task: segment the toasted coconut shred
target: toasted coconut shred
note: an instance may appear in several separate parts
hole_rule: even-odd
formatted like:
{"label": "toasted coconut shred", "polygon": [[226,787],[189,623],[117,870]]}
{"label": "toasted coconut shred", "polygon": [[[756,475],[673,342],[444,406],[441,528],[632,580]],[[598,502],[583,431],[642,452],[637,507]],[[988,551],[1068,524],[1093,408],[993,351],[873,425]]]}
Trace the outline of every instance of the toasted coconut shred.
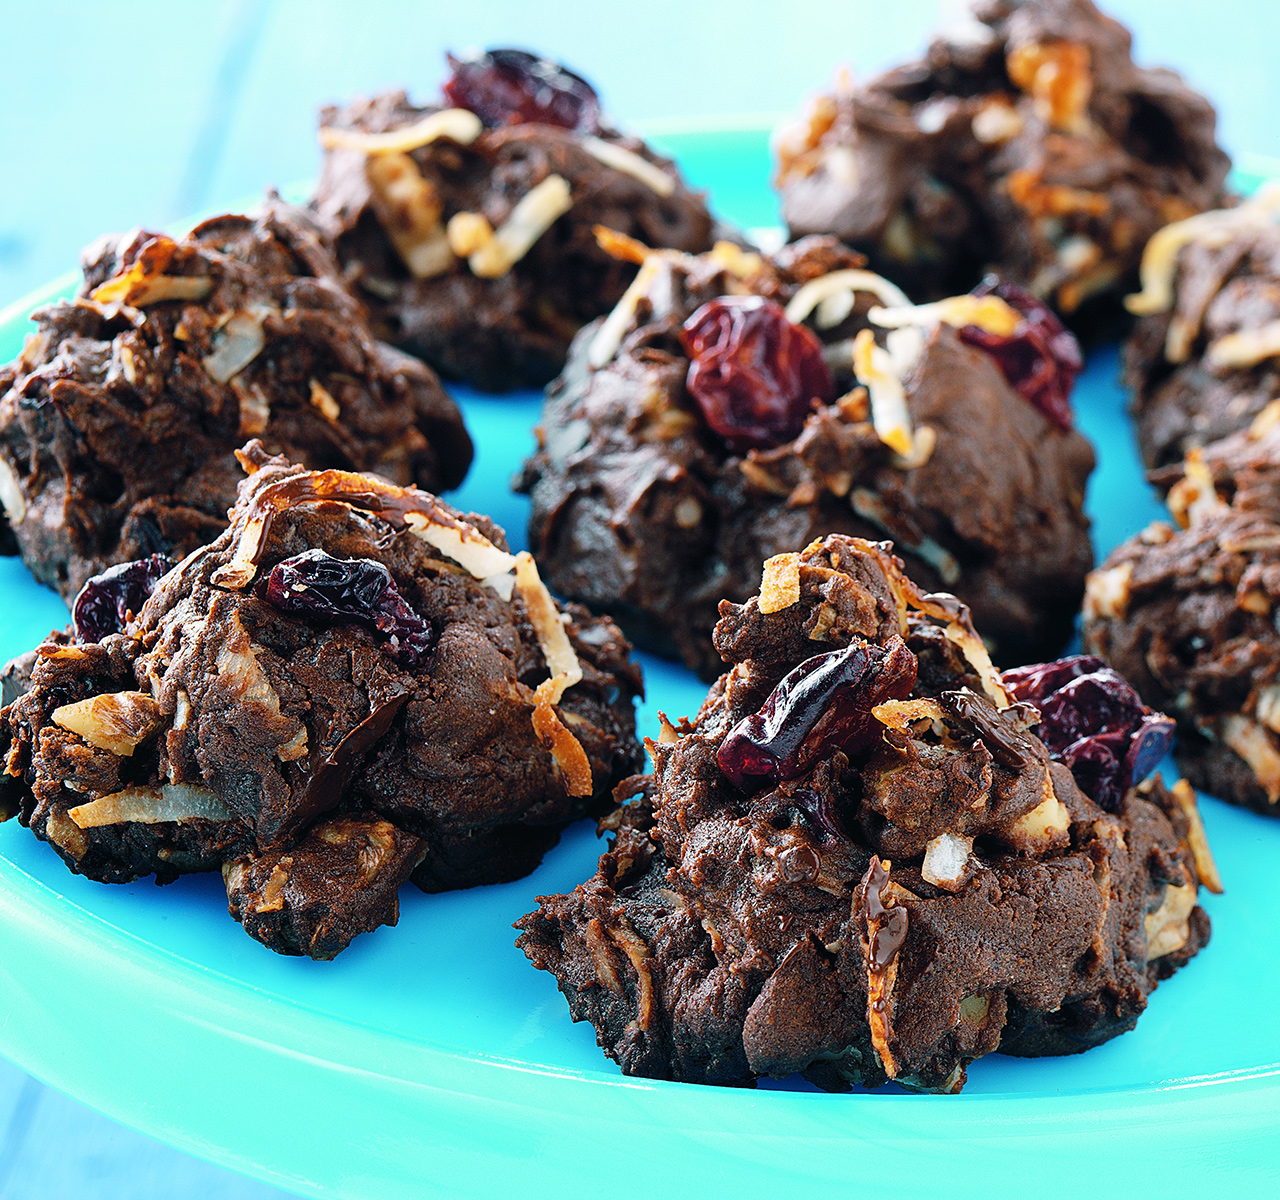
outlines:
{"label": "toasted coconut shred", "polygon": [[554,603],[541,579],[532,556],[526,550],[515,557],[515,585],[525,605],[551,675],[539,685],[535,692],[535,704],[532,720],[534,729],[562,772],[568,794],[572,796],[586,796],[593,792],[593,783],[590,762],[581,744],[566,727],[555,709],[566,689],[581,681],[582,669]]}
{"label": "toasted coconut shred", "polygon": [[506,275],[529,251],[538,240],[573,205],[570,186],[563,176],[552,174],[535,186],[519,200],[505,221],[494,231],[491,239],[482,245],[469,256],[468,264],[473,274],[483,278],[496,278]]}
{"label": "toasted coconut shred", "polygon": [[1174,304],[1173,284],[1176,273],[1178,255],[1183,248],[1194,243],[1215,247],[1224,245],[1239,233],[1270,226],[1280,214],[1280,184],[1272,183],[1263,188],[1252,198],[1234,209],[1223,209],[1202,213],[1165,226],[1154,234],[1145,247],[1140,267],[1141,292],[1125,297],[1125,307],[1137,316],[1168,311]]}
{"label": "toasted coconut shred", "polygon": [[[804,284],[796,293],[786,307],[786,318],[794,324],[801,323],[822,304],[846,293],[850,296],[859,291],[873,294],[887,306],[910,307],[910,300],[896,285],[876,274],[867,270],[847,269],[828,273]],[[825,326],[819,319],[819,327],[831,327],[840,322],[836,320]],[[852,310],[852,299],[845,315]],[[828,309],[828,315],[834,310]]]}
{"label": "toasted coconut shred", "polygon": [[484,129],[479,117],[465,109],[452,108],[435,112],[408,126],[381,133],[372,133],[328,127],[321,128],[318,139],[325,150],[341,149],[359,151],[371,156],[389,153],[406,153],[443,137],[463,145],[473,143]]}
{"label": "toasted coconut shred", "polygon": [[669,197],[675,192],[675,179],[641,156],[621,146],[594,136],[588,136],[582,140],[582,148],[604,165],[631,176],[644,184],[661,197]]}
{"label": "toasted coconut shred", "polygon": [[195,819],[226,822],[232,815],[217,794],[205,786],[189,784],[164,784],[157,787],[141,787],[129,788],[68,810],[68,816],[82,830],[111,824],[179,822]]}

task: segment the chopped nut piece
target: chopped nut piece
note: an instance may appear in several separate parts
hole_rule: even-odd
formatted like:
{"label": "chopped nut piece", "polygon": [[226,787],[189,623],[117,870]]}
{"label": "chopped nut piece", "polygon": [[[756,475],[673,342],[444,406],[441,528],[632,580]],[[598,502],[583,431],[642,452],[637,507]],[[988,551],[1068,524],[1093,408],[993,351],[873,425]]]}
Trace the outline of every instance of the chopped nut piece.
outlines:
{"label": "chopped nut piece", "polygon": [[971,857],[973,838],[951,833],[942,833],[928,842],[921,868],[922,878],[927,882],[950,892],[959,891],[973,874],[973,865]]}
{"label": "chopped nut piece", "polygon": [[1199,449],[1193,449],[1184,461],[1184,475],[1170,490],[1166,502],[1171,513],[1181,528],[1186,529],[1211,513],[1226,507],[1225,502],[1218,496],[1212,474]]}
{"label": "chopped nut piece", "polygon": [[1070,812],[1056,795],[1049,770],[1046,767],[1042,787],[1044,798],[1039,805],[1014,821],[1000,834],[1014,850],[1032,854],[1040,854],[1067,844],[1070,824]]}
{"label": "chopped nut piece", "polygon": [[460,212],[451,217],[446,227],[446,231],[449,247],[453,254],[462,258],[468,258],[491,243],[495,234],[490,223],[482,214],[467,212]]}
{"label": "chopped nut piece", "polygon": [[159,709],[154,699],[149,694],[141,692],[121,692],[94,696],[59,707],[52,712],[51,719],[55,724],[81,737],[91,746],[108,751],[120,757],[131,757],[138,745],[147,740],[156,732],[159,724]]}
{"label": "chopped nut piece", "polygon": [[1087,130],[1086,114],[1092,90],[1091,57],[1088,45],[1058,40],[1047,42],[1031,42],[1012,48],[1005,58],[1009,75],[1016,85],[1034,98],[1039,115],[1056,128],[1078,133]]}
{"label": "chopped nut piece", "polygon": [[1022,117],[1014,107],[1002,98],[996,97],[985,103],[972,120],[971,126],[974,137],[985,144],[994,145],[1007,141],[1016,136],[1022,131],[1024,124]]}
{"label": "chopped nut piece", "polygon": [[1087,577],[1084,604],[1085,618],[1090,621],[1105,619],[1123,619],[1128,609],[1133,568],[1133,563],[1124,563],[1115,567],[1094,571]]}
{"label": "chopped nut piece", "polygon": [[384,155],[390,153],[406,153],[443,137],[463,145],[472,144],[484,129],[479,117],[466,109],[452,108],[437,111],[410,125],[380,133],[371,133],[325,126],[319,130],[320,145],[327,150],[340,149],[360,151],[368,155]]}
{"label": "chopped nut piece", "polygon": [[1195,906],[1196,888],[1191,884],[1177,886],[1167,885],[1165,896],[1159,908],[1144,918],[1144,929],[1147,945],[1146,957],[1149,962],[1181,948],[1190,936],[1188,917]]}
{"label": "chopped nut piece", "polygon": [[764,563],[758,604],[760,613],[778,612],[800,601],[800,582],[799,555],[795,553],[775,555]]}

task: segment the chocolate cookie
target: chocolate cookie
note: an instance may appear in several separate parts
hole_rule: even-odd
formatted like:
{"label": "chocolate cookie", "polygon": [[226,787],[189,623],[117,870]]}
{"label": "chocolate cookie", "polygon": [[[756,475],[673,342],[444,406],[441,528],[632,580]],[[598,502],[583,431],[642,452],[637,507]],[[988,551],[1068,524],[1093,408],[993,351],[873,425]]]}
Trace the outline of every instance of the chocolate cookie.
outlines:
{"label": "chocolate cookie", "polygon": [[1280,195],[1272,188],[1236,208],[1205,213],[1162,229],[1147,246],[1142,265],[1143,292],[1127,298],[1129,309],[1142,315],[1124,349],[1124,380],[1134,394],[1132,407],[1140,448],[1148,468],[1172,468],[1164,486],[1177,477],[1181,460],[1191,450],[1245,429],[1270,401],[1280,397],[1280,225],[1275,224]]}
{"label": "chocolate cookie", "polygon": [[[1191,791],[1184,782],[1170,792],[1157,779],[1131,786],[1149,766],[1141,707],[1115,705],[1105,726],[1073,699],[1055,664],[1018,682],[1045,695],[1044,713],[1011,697],[954,597],[921,594],[883,544],[832,536],[777,566],[786,582],[741,606],[725,604],[715,640],[729,666],[694,718],[664,726],[650,748],[655,771],[620,786],[613,843],[593,878],[567,895],[546,896],[520,923],[519,943],[535,966],[553,973],[576,1019],[593,1023],[601,1046],[628,1074],[738,1086],[799,1071],[822,1087],[875,1086],[891,1079],[916,1089],[959,1091],[970,1061],[993,1050],[1026,1056],[1083,1051],[1132,1027],[1156,983],[1187,962],[1208,939],[1208,919],[1196,903],[1198,885],[1217,883]],[[1106,740],[1123,762],[1123,786],[1113,795],[1090,796],[1035,731]]]}
{"label": "chocolate cookie", "polygon": [[1001,661],[1022,662],[1059,652],[1070,633],[1092,555],[1082,503],[1094,453],[1071,423],[1067,395],[1081,362],[1074,340],[1044,307],[1022,292],[1000,285],[920,308],[831,238],[808,238],[767,258],[724,245],[701,257],[655,252],[607,238],[605,242],[644,261],[634,286],[610,316],[579,335],[564,375],[548,389],[539,446],[516,485],[533,498],[529,544],[555,590],[614,614],[638,639],[712,679],[722,667],[709,639],[721,599],[744,601],[759,586],[759,562],[830,532],[893,537],[928,587],[952,590],[972,606]]}
{"label": "chocolate cookie", "polygon": [[101,240],[85,253],[83,284],[75,301],[56,303],[33,314],[38,327],[15,363],[0,367],[0,500],[22,555],[36,577],[71,598],[88,578],[115,564],[159,553],[178,559],[224,530],[241,474],[233,452],[250,436],[308,466],[374,471],[395,483],[439,490],[459,484],[471,462],[472,446],[457,409],[429,368],[374,339],[357,303],[342,289],[335,262],[308,214],[272,198],[256,214],[214,217],[180,239],[140,231]]}
{"label": "chocolate cookie", "polygon": [[581,815],[638,765],[632,701],[643,685],[627,645],[611,621],[553,604],[528,554],[509,555],[502,532],[483,517],[462,516],[427,493],[336,469],[311,473],[268,456],[255,440],[239,456],[248,472],[228,531],[161,577],[145,563],[90,581],[77,604],[74,630],[53,636],[11,674],[21,696],[0,713],[0,805],[52,845],[74,871],[108,883],[222,868],[233,915],[272,950],[329,959],[357,934],[397,919],[396,889],[408,877],[428,892],[517,878],[533,868],[567,822]]}
{"label": "chocolate cookie", "polygon": [[1085,604],[1085,644],[1131,680],[1147,702],[1176,716],[1180,727],[1176,753],[1181,768],[1200,789],[1269,814],[1280,812],[1280,642],[1275,621],[1280,610],[1280,400],[1275,400],[1242,432],[1191,453],[1168,498],[1177,527],[1158,521],[1115,549],[1088,580]]}
{"label": "chocolate cookie", "polygon": [[991,0],[975,7],[975,20],[932,43],[924,60],[888,72],[859,88],[846,83],[812,101],[806,115],[779,138],[779,182],[785,219],[792,236],[830,232],[869,255],[874,267],[920,296],[965,291],[988,269],[1031,290],[1080,323],[1083,307],[1106,310],[1130,287],[1146,240],[1162,225],[1222,204],[1229,159],[1215,142],[1215,116],[1210,104],[1169,71],[1137,68],[1130,57],[1130,33],[1087,0]]}
{"label": "chocolate cookie", "polygon": [[713,224],[701,196],[687,189],[673,163],[610,126],[590,85],[561,67],[517,50],[495,50],[465,62],[450,58],[454,73],[444,85],[444,105],[413,106],[401,91],[321,112],[321,142],[327,152],[312,208],[336,242],[350,285],[366,300],[382,335],[448,373],[490,391],[544,384],[559,371],[578,327],[610,310],[627,287],[635,268],[600,251],[591,230],[599,223],[660,246],[695,252],[710,248]]}

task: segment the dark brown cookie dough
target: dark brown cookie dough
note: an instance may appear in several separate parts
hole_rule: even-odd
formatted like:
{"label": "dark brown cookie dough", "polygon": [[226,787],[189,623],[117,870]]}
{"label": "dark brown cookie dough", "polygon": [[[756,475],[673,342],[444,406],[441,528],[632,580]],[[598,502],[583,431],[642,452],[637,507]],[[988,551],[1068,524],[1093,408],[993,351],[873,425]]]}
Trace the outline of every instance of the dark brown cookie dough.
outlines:
{"label": "dark brown cookie dough", "polygon": [[1161,225],[1222,204],[1229,160],[1216,143],[1211,105],[1168,70],[1137,68],[1130,57],[1131,35],[1087,0],[995,0],[975,6],[975,21],[933,42],[924,60],[895,69],[858,88],[848,84],[815,99],[804,117],[780,138],[779,182],[785,220],[793,236],[830,232],[869,255],[874,267],[920,295],[943,295],[967,290],[988,269],[1024,286],[1079,323],[1087,309],[1110,309],[1131,285],[1145,242]]}
{"label": "dark brown cookie dough", "polygon": [[[828,238],[810,238],[766,259],[722,246],[704,257],[650,254],[637,285],[604,323],[587,328],[576,341],[565,373],[548,391],[537,451],[516,485],[533,499],[529,544],[555,590],[614,614],[638,640],[712,678],[723,668],[709,638],[722,598],[742,602],[760,586],[759,562],[831,532],[893,537],[921,581],[959,594],[973,609],[1002,662],[1052,657],[1068,639],[1092,556],[1082,504],[1094,453],[1079,432],[1062,428],[1012,389],[996,360],[931,311],[912,309],[896,287],[860,268],[863,261]],[[736,450],[709,427],[688,389],[690,357],[680,338],[682,324],[701,306],[725,296],[757,295],[776,302],[824,339],[835,392],[810,408],[808,392],[795,412],[797,422],[770,446]],[[867,320],[875,305],[887,305],[919,326],[886,330]]]}
{"label": "dark brown cookie dough", "polygon": [[1197,788],[1262,812],[1280,814],[1280,634],[1275,623],[1280,612],[1280,402],[1272,401],[1249,429],[1191,453],[1168,498],[1176,524],[1156,522],[1115,549],[1088,580],[1085,604],[1085,644],[1128,678],[1150,705],[1167,711],[1180,723],[1176,754],[1180,767]]}
{"label": "dark brown cookie dough", "polygon": [[1187,452],[1247,428],[1268,403],[1280,397],[1280,225],[1275,224],[1280,198],[1273,189],[1237,207],[1205,214],[1164,228],[1150,243],[1143,259],[1143,290],[1126,301],[1133,312],[1143,314],[1124,348],[1124,381],[1133,393],[1132,409],[1142,456],[1149,469],[1170,468],[1170,480]]}
{"label": "dark brown cookie dough", "polygon": [[575,1019],[593,1023],[601,1046],[629,1074],[737,1086],[798,1071],[827,1089],[896,1081],[915,1089],[959,1091],[969,1062],[992,1050],[1032,1056],[1080,1051],[1133,1027],[1156,983],[1189,960],[1208,939],[1208,919],[1195,903],[1201,875],[1216,880],[1189,788],[1167,791],[1158,779],[1125,790],[1110,812],[1092,802],[1036,735],[1037,709],[1011,702],[961,607],[949,596],[924,596],[907,580],[885,544],[831,536],[790,563],[799,578],[798,600],[770,613],[760,599],[725,607],[715,636],[729,666],[694,719],[668,724],[649,746],[655,771],[619,787],[620,810],[606,823],[616,835],[595,876],[570,894],[542,897],[537,911],[521,919],[519,943],[536,967],[553,972]]}
{"label": "dark brown cookie dough", "polygon": [[[623,293],[635,270],[600,250],[591,230],[599,223],[657,246],[696,252],[710,248],[714,225],[701,196],[688,190],[673,163],[655,154],[640,140],[618,134],[593,107],[570,129],[525,112],[497,126],[462,108],[412,105],[401,91],[321,112],[321,141],[328,148],[312,208],[334,239],[350,285],[367,302],[382,335],[450,375],[491,391],[545,384],[562,368],[570,341],[582,325],[608,311]],[[493,253],[515,213],[531,219],[532,242],[512,254]],[[448,131],[414,146],[413,135],[380,144],[377,135],[422,127],[436,114]]]}
{"label": "dark brown cookie dough", "polygon": [[85,252],[84,283],[75,301],[57,303],[35,313],[38,328],[15,363],[0,367],[0,499],[24,559],[38,579],[73,597],[87,578],[114,564],[161,553],[175,561],[222,532],[242,474],[233,453],[249,436],[260,436],[271,450],[309,466],[373,471],[398,484],[441,490],[461,482],[473,452],[459,412],[429,368],[374,338],[358,304],[342,288],[333,257],[306,211],[271,198],[256,214],[214,217],[179,240],[140,231],[102,240]]}
{"label": "dark brown cookie dough", "polygon": [[516,878],[532,869],[566,822],[582,814],[639,764],[632,705],[642,682],[624,639],[608,619],[554,606],[528,555],[508,555],[502,532],[481,516],[463,517],[427,493],[340,471],[308,472],[267,455],[256,441],[241,453],[248,475],[227,531],[159,580],[135,619],[93,641],[55,634],[13,672],[13,686],[26,692],[0,713],[0,805],[53,845],[73,870],[109,883],[222,868],[233,916],[276,951],[331,958],[357,934],[397,918],[397,887],[409,876],[428,892]]}

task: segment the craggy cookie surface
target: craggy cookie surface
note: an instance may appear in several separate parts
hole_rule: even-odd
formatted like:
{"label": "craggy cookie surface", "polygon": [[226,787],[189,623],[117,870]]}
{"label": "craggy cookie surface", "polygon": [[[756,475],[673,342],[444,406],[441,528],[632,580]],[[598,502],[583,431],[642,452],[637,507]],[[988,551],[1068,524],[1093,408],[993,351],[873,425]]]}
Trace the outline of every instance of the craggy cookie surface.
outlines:
{"label": "craggy cookie surface", "polygon": [[109,566],[159,553],[176,560],[222,532],[242,474],[233,452],[250,436],[308,466],[374,471],[396,483],[440,490],[459,484],[471,461],[472,447],[459,413],[429,368],[373,338],[362,311],[338,280],[336,263],[307,213],[272,199],[254,215],[214,217],[179,240],[140,231],[101,241],[87,250],[80,295],[36,312],[37,329],[16,362],[0,367],[0,502],[22,554],[36,577],[71,598],[87,578]]}
{"label": "craggy cookie surface", "polygon": [[337,245],[349,282],[367,302],[383,335],[446,372],[489,390],[544,384],[558,373],[577,328],[611,308],[627,286],[634,269],[599,250],[591,229],[600,223],[656,245],[696,252],[710,248],[713,224],[701,197],[687,189],[673,163],[609,126],[589,85],[557,66],[518,51],[496,51],[459,63],[445,86],[446,105],[413,106],[401,91],[322,111],[320,137],[328,152],[312,206]]}
{"label": "craggy cookie surface", "polygon": [[[667,723],[651,750],[655,771],[619,787],[614,842],[593,878],[567,895],[547,896],[521,923],[520,944],[535,965],[554,974],[575,1019],[592,1022],[602,1047],[628,1074],[735,1085],[799,1071],[824,1087],[874,1086],[891,1079],[922,1089],[958,1091],[971,1060],[992,1050],[1033,1056],[1081,1051],[1132,1027],[1155,984],[1193,956],[1208,937],[1208,920],[1196,903],[1198,884],[1217,885],[1190,788],[1138,782],[1167,746],[1170,722],[1134,703],[1125,688],[1075,660],[1009,674],[1010,687],[1036,697],[1044,711],[1012,698],[954,597],[920,593],[883,545],[833,536],[776,565],[774,586],[742,606],[726,605],[715,638],[729,666],[692,722]],[[1105,758],[1112,766],[1094,801],[1072,778]],[[1079,702],[1092,687],[1111,698],[1105,716]]]}
{"label": "craggy cookie surface", "polygon": [[1157,522],[1116,548],[1088,581],[1085,605],[1085,644],[1128,677],[1149,704],[1166,710],[1180,722],[1176,751],[1181,768],[1201,790],[1268,813],[1280,812],[1280,641],[1275,621],[1280,608],[1280,401],[1272,401],[1246,430],[1192,452],[1181,470],[1162,472],[1176,524]]}
{"label": "craggy cookie surface", "polygon": [[925,296],[962,291],[991,269],[1072,314],[1099,297],[1112,305],[1129,286],[1147,239],[1164,224],[1222,204],[1229,160],[1215,143],[1213,108],[1170,71],[1137,68],[1130,57],[1130,34],[1086,0],[990,0],[955,36],[936,39],[924,59],[884,74],[862,87],[845,86],[813,101],[805,117],[780,139],[779,183],[785,220],[794,236],[830,232],[869,254],[875,267]]}
{"label": "craggy cookie surface", "polygon": [[723,666],[709,639],[722,598],[743,602],[759,586],[759,562],[831,532],[893,537],[917,577],[970,603],[1002,662],[1051,657],[1068,638],[1092,556],[1082,504],[1094,453],[1072,424],[1067,398],[1080,361],[1074,340],[1039,303],[1005,285],[920,308],[831,238],[808,238],[766,258],[723,244],[702,257],[643,250],[619,238],[603,240],[643,262],[635,283],[611,315],[579,336],[564,374],[550,389],[539,429],[540,445],[517,485],[533,498],[529,541],[553,588],[616,616],[643,641],[712,679]]}
{"label": "craggy cookie surface", "polygon": [[428,494],[348,472],[304,472],[250,444],[241,456],[249,471],[229,531],[158,579],[141,569],[91,580],[76,609],[77,632],[53,636],[9,673],[7,684],[22,695],[0,714],[0,805],[54,846],[73,870],[107,882],[222,868],[232,913],[256,937],[278,951],[330,958],[359,933],[397,919],[396,889],[408,878],[430,891],[517,878],[532,869],[560,831],[638,765],[632,703],[642,685],[627,644],[609,620],[555,607],[528,556],[508,555],[502,532],[482,517],[463,517]]}
{"label": "craggy cookie surface", "polygon": [[1133,393],[1132,410],[1143,460],[1150,469],[1176,471],[1187,452],[1246,429],[1270,402],[1280,397],[1280,224],[1280,191],[1273,186],[1236,208],[1209,212],[1164,228],[1149,243],[1142,262],[1142,292],[1127,298],[1129,308],[1142,315],[1124,348],[1124,381]]}

